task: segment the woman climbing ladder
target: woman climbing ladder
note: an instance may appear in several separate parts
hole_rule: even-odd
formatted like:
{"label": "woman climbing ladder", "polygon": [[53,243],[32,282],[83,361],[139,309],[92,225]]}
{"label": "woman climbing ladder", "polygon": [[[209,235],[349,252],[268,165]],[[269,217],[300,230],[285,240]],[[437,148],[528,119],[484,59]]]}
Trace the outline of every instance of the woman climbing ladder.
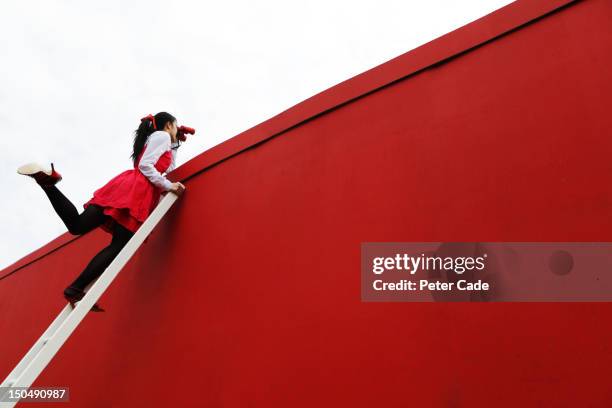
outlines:
{"label": "woman climbing ladder", "polygon": [[[142,119],[134,137],[132,157],[134,168],[120,173],[103,186],[94,192],[93,197],[83,205],[84,211],[80,214],[72,203],[55,185],[63,178],[55,169],[52,162],[50,170],[36,163],[31,163],[21,166],[16,172],[34,178],[41,187],[71,234],[82,235],[98,227],[113,235],[110,244],[95,255],[82,272],[64,291],[64,297],[73,305],[84,297],[87,285],[100,276],[122,249],[153,210],[159,201],[162,192],[171,191],[181,196],[186,187],[179,182],[172,183],[161,173],[168,173],[174,169],[176,164],[176,153],[181,141],[186,140],[185,133],[194,133],[193,129],[184,127],[178,128],[174,116],[166,112],[159,112],[155,116],[149,115]],[[99,305],[95,304],[91,311],[104,311]]]}

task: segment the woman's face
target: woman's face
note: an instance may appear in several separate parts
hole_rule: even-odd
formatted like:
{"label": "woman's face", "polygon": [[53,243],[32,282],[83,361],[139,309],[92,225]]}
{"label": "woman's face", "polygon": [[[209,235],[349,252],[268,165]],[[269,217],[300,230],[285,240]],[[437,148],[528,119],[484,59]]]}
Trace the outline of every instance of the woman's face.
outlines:
{"label": "woman's face", "polygon": [[166,130],[171,136],[173,142],[176,142],[177,137],[177,133],[178,129],[177,130],[177,125],[176,121],[172,121],[174,122],[168,122],[166,125],[164,130]]}

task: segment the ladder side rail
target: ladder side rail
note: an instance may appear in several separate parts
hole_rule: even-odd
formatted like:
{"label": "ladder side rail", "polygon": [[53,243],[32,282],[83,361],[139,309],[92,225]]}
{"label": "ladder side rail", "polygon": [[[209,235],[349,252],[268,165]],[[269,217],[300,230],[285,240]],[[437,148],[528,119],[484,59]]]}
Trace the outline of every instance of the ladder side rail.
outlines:
{"label": "ladder side rail", "polygon": [[[9,380],[17,378],[34,357],[38,354],[45,344],[45,340],[53,335],[70,313],[72,309],[72,307],[69,303],[68,303],[42,335],[30,349],[17,365],[0,385],[0,387],[10,387]],[[0,391],[0,400],[3,394]]]}
{"label": "ladder side rail", "polygon": [[[61,323],[55,332],[51,334],[46,342],[35,356],[24,367],[22,372],[17,374],[17,377],[8,376],[5,382],[10,382],[9,387],[29,387],[48,364],[53,357],[100,297],[112,282],[122,268],[124,267],[154,228],[178,198],[176,194],[168,192],[141,226],[135,234],[91,287],[83,298],[78,302],[76,306]],[[52,328],[48,328],[39,341],[44,341],[44,336]],[[56,320],[65,312],[62,311]],[[69,304],[65,307],[71,308]]]}

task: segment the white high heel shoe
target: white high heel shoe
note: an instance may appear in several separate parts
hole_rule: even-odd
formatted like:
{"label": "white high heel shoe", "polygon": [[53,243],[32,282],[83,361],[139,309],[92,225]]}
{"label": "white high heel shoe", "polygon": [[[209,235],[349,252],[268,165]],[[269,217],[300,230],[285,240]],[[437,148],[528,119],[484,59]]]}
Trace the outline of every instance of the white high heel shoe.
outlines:
{"label": "white high heel shoe", "polygon": [[20,174],[29,176],[35,179],[38,184],[42,186],[50,186],[54,185],[60,181],[62,177],[54,168],[53,162],[51,164],[51,168],[50,170],[37,163],[33,162],[21,166],[17,169],[17,173]]}

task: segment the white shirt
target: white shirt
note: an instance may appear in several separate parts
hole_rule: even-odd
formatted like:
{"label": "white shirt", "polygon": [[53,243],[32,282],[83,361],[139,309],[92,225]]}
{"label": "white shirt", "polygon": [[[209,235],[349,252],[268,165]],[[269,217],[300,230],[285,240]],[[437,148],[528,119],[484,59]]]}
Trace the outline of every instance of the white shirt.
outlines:
{"label": "white shirt", "polygon": [[172,186],[172,182],[159,172],[154,165],[164,153],[170,150],[172,155],[172,161],[165,173],[171,172],[176,166],[176,155],[177,149],[171,148],[178,146],[178,142],[172,143],[170,134],[165,131],[154,131],[148,138],[144,148],[138,167],[142,174],[146,177],[156,186],[168,192]]}

